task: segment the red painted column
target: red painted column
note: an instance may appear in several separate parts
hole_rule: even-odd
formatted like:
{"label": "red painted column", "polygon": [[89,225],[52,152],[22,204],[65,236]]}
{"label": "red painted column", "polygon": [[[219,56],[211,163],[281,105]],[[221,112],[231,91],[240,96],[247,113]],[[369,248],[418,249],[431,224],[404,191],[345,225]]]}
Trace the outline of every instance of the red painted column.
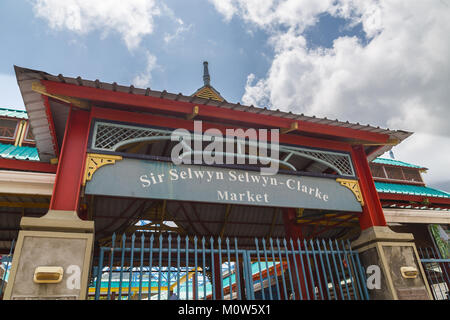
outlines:
{"label": "red painted column", "polygon": [[373,226],[386,226],[386,223],[383,211],[373,179],[364,149],[362,145],[352,147],[352,157],[356,172],[359,179],[359,183],[364,202],[363,211],[359,219],[361,229],[364,230]]}
{"label": "red painted column", "polygon": [[[283,209],[283,217],[287,242],[289,239],[293,239],[294,247],[295,250],[298,250],[297,239],[299,239],[302,247],[301,241],[304,239],[301,229],[301,226],[295,224],[296,215],[295,212],[295,208]],[[304,266],[302,269],[301,261],[302,261],[298,255],[296,255],[295,260],[297,267],[297,272],[299,277],[300,285],[300,289],[302,294],[302,298],[306,300],[308,296],[308,290],[310,299],[313,299],[314,290],[312,287],[305,254],[303,257]],[[292,274],[296,300],[300,300],[299,285],[297,281],[295,266],[294,260],[290,257],[291,276]],[[305,269],[305,273],[303,273],[303,268]],[[306,279],[306,284],[305,281],[305,277]]]}
{"label": "red painted column", "polygon": [[50,205],[50,209],[55,210],[61,210],[78,211],[80,191],[83,176],[90,122],[90,113],[86,111],[78,110],[71,108],[68,118],[58,165],[54,187]]}

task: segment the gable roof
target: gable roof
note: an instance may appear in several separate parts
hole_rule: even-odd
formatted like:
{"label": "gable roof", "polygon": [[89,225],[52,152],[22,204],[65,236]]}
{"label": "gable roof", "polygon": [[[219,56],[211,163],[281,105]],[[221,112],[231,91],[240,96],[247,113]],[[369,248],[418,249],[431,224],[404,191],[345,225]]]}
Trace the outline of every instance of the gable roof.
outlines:
{"label": "gable roof", "polygon": [[400,184],[380,182],[375,181],[375,185],[377,192],[381,193],[385,193],[400,194],[421,196],[432,197],[446,198],[450,198],[450,193],[440,190],[424,186],[411,185],[405,184]]}
{"label": "gable roof", "polygon": [[[413,134],[407,131],[386,129],[369,125],[363,125],[359,123],[351,123],[347,121],[334,120],[326,118],[319,118],[315,116],[307,116],[302,113],[298,114],[265,108],[241,105],[240,103],[230,103],[225,100],[221,101],[214,99],[195,96],[188,96],[181,94],[170,93],[165,90],[161,91],[152,90],[149,88],[136,88],[133,86],[123,86],[116,83],[107,83],[96,80],[95,81],[83,79],[79,76],[75,78],[63,76],[62,74],[54,75],[41,71],[14,66],[17,79],[27,112],[41,161],[48,161],[56,156],[54,146],[57,145],[51,128],[50,121],[46,112],[46,107],[40,93],[32,90],[32,84],[38,81],[43,80],[110,91],[113,91],[137,95],[154,97],[169,100],[221,108],[225,110],[235,110],[248,113],[250,117],[256,114],[306,122],[333,127],[350,129],[365,132],[388,135],[390,139],[400,142]],[[61,111],[60,114],[53,115],[54,124],[57,131],[59,126],[64,128],[67,117],[68,111]],[[369,157],[370,160],[388,151],[392,148],[392,144],[386,144],[378,147]]]}
{"label": "gable roof", "polygon": [[40,161],[37,148],[33,147],[23,146],[15,146],[11,144],[4,144],[0,143],[0,157],[2,158],[22,160],[25,160]]}
{"label": "gable roof", "polygon": [[387,165],[403,167],[411,168],[415,168],[420,169],[427,170],[427,168],[413,164],[408,163],[401,161],[393,159],[383,158],[377,158],[373,160],[372,159],[372,163],[384,164]]}

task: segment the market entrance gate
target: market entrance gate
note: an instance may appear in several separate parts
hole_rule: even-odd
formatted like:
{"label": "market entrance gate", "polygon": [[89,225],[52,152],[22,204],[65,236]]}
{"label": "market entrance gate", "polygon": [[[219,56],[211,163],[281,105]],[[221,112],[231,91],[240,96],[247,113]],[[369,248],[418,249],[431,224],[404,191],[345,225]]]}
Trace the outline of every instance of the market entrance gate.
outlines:
{"label": "market entrance gate", "polygon": [[254,239],[254,247],[240,248],[236,237],[232,239],[185,237],[146,232],[136,235],[117,237],[113,235],[111,245],[100,248],[98,262],[93,269],[89,292],[90,299],[125,300],[256,300],[364,300],[369,299],[364,272],[357,252],[352,250],[348,241],[343,241],[318,239],[306,241],[287,239]]}

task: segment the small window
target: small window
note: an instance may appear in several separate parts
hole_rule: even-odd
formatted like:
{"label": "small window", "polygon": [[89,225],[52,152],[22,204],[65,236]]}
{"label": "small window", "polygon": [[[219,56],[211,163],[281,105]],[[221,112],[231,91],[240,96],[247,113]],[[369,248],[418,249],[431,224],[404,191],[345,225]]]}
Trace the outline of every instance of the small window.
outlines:
{"label": "small window", "polygon": [[387,174],[389,179],[402,180],[404,180],[403,174],[402,173],[401,168],[391,167],[385,167],[386,171]]}
{"label": "small window", "polygon": [[7,138],[14,139],[15,137],[18,121],[16,120],[4,119],[0,119],[0,138]]}
{"label": "small window", "polygon": [[405,177],[406,180],[411,181],[418,182],[422,182],[422,179],[420,173],[417,169],[408,169],[404,168],[403,170]]}
{"label": "small window", "polygon": [[375,165],[371,165],[370,167],[372,174],[373,177],[382,178],[386,178],[384,171],[382,166]]}

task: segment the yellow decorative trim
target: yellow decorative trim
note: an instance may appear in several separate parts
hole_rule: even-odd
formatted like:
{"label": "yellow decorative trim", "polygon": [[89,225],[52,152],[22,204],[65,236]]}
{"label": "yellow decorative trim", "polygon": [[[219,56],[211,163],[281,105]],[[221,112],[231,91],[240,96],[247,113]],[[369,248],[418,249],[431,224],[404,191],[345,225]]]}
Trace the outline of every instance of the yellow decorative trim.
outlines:
{"label": "yellow decorative trim", "polygon": [[89,103],[85,101],[71,97],[60,95],[47,93],[45,86],[44,86],[39,82],[33,82],[32,85],[32,90],[46,96],[56,99],[83,109],[89,109]]}
{"label": "yellow decorative trim", "polygon": [[19,128],[18,128],[15,140],[14,146],[21,146],[22,142],[22,137],[24,133],[25,120],[24,122],[23,120],[19,122]]}
{"label": "yellow decorative trim", "polygon": [[354,194],[356,198],[361,204],[361,206],[364,206],[364,202],[359,184],[357,180],[345,179],[338,178],[337,180],[336,178],[336,182],[338,182],[342,185],[350,189]]}
{"label": "yellow decorative trim", "polygon": [[89,154],[91,153],[87,154],[85,172],[83,180],[83,185],[85,185],[87,181],[91,180],[94,173],[97,169],[105,165],[109,164],[113,164],[118,160],[122,160],[121,156],[110,155],[100,154]]}
{"label": "yellow decorative trim", "polygon": [[212,89],[208,87],[205,87],[201,89],[196,93],[194,95],[198,97],[207,99],[209,98],[213,100],[219,101],[223,101],[223,98],[216,94]]}

